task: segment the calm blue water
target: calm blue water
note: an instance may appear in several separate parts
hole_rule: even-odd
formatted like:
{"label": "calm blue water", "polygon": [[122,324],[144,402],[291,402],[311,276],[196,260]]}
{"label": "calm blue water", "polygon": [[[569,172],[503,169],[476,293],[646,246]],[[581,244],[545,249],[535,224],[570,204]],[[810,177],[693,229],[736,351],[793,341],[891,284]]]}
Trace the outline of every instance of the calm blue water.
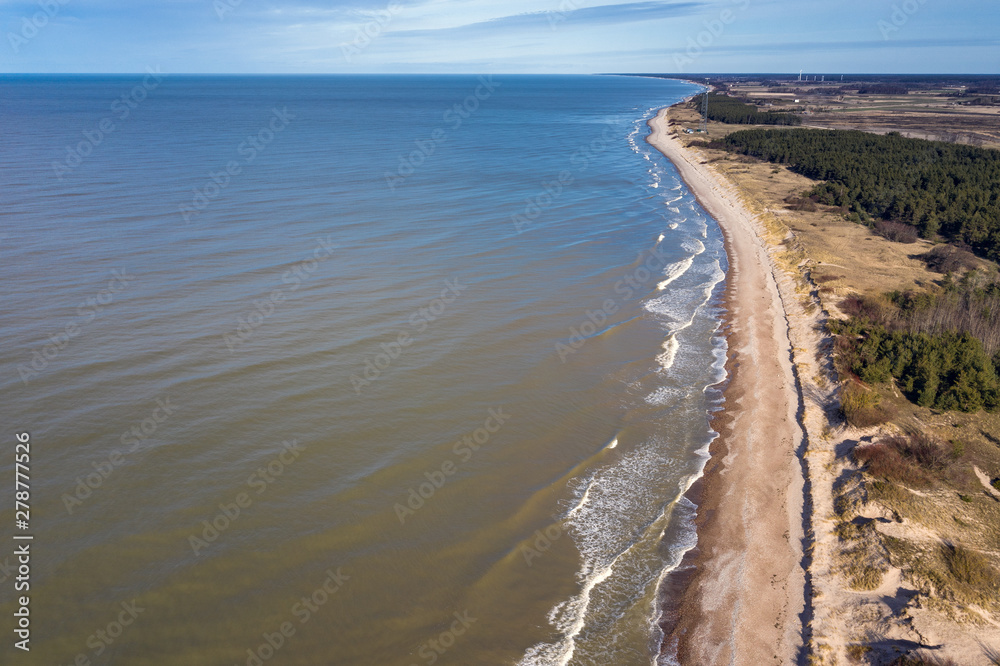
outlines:
{"label": "calm blue water", "polygon": [[[32,441],[32,653],[18,663],[70,663],[82,654],[93,663],[150,664],[532,664],[650,664],[658,651],[656,588],[692,541],[689,504],[681,496],[703,465],[722,362],[718,298],[726,264],[719,230],[684,189],[671,165],[643,141],[653,112],[697,91],[686,82],[624,77],[145,77],[0,78],[0,273],[7,288],[0,306],[0,411],[7,441],[0,464],[13,477],[13,432],[28,431]],[[14,525],[13,488],[0,490],[0,521]],[[2,616],[14,611],[14,590],[8,580],[0,584]],[[144,608],[129,624],[115,627],[125,602]]]}

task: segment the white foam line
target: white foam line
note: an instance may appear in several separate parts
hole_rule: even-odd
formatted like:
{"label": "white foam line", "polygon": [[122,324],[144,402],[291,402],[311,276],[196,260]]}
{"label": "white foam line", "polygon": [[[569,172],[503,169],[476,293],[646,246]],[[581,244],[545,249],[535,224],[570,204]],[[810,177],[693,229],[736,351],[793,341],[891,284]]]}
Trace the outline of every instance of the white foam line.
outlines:
{"label": "white foam line", "polygon": [[704,300],[696,306],[689,320],[683,324],[671,330],[669,335],[663,344],[664,352],[657,356],[656,359],[663,369],[668,369],[673,366],[679,346],[679,342],[676,337],[678,333],[693,325],[695,320],[700,312],[711,300],[712,293],[716,285],[724,279],[725,275],[716,260],[717,271],[713,276],[715,280],[706,284],[704,292]]}
{"label": "white foam line", "polygon": [[[676,570],[680,565],[688,552],[697,545],[697,533],[692,514],[688,518],[682,535],[683,539],[678,545],[680,549],[674,561],[664,566],[657,579],[654,589],[657,593],[653,596],[649,620],[650,632],[659,637],[656,644],[662,644],[664,636],[659,624],[661,610],[659,604],[659,592],[666,577]],[[691,486],[704,473],[700,473],[690,477],[677,500],[663,512],[672,511],[673,507],[686,501],[694,512],[698,507],[685,496]],[[651,662],[651,666],[680,666],[674,654],[666,654],[654,656]]]}
{"label": "white foam line", "polygon": [[[675,334],[671,334],[664,342],[662,348],[665,350],[655,358],[664,370],[669,369],[673,366],[679,346],[679,342]],[[686,328],[687,326],[681,327]]]}
{"label": "white foam line", "polygon": [[580,601],[576,618],[564,641],[568,645],[558,662],[558,666],[567,666],[575,653],[576,639],[585,627],[586,613],[589,608],[592,590],[611,575],[614,565],[618,560],[620,556],[614,559],[609,565],[595,576],[591,577],[579,596]]}
{"label": "white foam line", "polygon": [[617,437],[614,437],[611,441],[607,446],[606,448],[608,449],[612,449],[616,448],[619,442]]}
{"label": "white foam line", "polygon": [[565,517],[567,519],[571,517],[576,513],[583,508],[589,499],[590,489],[594,482],[592,477],[588,482],[584,492],[575,507],[567,513]]}
{"label": "white foam line", "polygon": [[[617,556],[601,571],[588,577],[580,594],[567,602],[557,604],[548,615],[549,621],[564,633],[564,638],[556,645],[540,644],[530,648],[520,662],[518,666],[568,666],[575,653],[576,640],[586,625],[586,615],[590,605],[592,593],[596,586],[611,576],[614,566],[622,556],[631,550],[631,546],[622,553]],[[560,622],[558,617],[565,612],[572,613],[572,623],[567,626],[567,622]]]}
{"label": "white foam line", "polygon": [[725,275],[717,258],[714,263],[715,271],[710,278],[712,278],[705,286],[705,301],[698,306],[699,310],[711,300],[711,295],[716,285],[717,285],[725,279]]}
{"label": "white foam line", "polygon": [[699,240],[695,238],[687,238],[681,245],[682,249],[696,255],[702,254],[706,249],[704,244]]}
{"label": "white foam line", "polygon": [[[697,545],[697,529],[694,523],[694,514],[697,510],[697,506],[687,498],[687,494],[693,484],[704,476],[704,466],[709,458],[709,449],[712,443],[718,436],[718,432],[712,431],[708,442],[696,452],[703,460],[702,468],[695,474],[690,475],[686,480],[676,500],[663,511],[672,511],[674,506],[686,502],[692,511],[685,526],[682,537],[686,537],[678,545],[680,549],[674,562],[666,565],[661,571],[654,589],[658,592],[665,578],[679,567],[687,553]],[[660,595],[654,594],[651,605],[650,626],[654,632],[659,629],[660,610],[658,600]],[[651,666],[680,666],[674,655],[666,654],[654,657]],[[661,631],[660,636],[660,643],[664,637]]]}
{"label": "white foam line", "polygon": [[[605,529],[598,526],[603,523],[617,524],[616,507],[619,500],[627,502],[617,510],[627,509],[627,505],[638,501],[630,489],[636,473],[643,476],[652,474],[661,461],[657,458],[635,452],[615,465],[596,472],[580,484],[587,483],[583,496],[588,496],[585,503],[582,497],[574,514],[567,522],[580,550],[582,562],[576,578],[581,586],[576,594],[554,606],[547,615],[549,622],[560,632],[560,637],[552,642],[538,643],[527,650],[519,662],[519,666],[568,666],[574,658],[578,641],[586,629],[597,587],[609,579],[613,579],[618,564],[626,560],[638,545],[647,542],[648,531],[659,518],[655,518],[641,527],[641,535],[637,538],[605,533]],[[605,537],[612,537],[612,541],[620,541],[610,553]],[[623,542],[613,537],[626,537]],[[663,506],[657,513],[662,515]]]}
{"label": "white foam line", "polygon": [[700,312],[711,300],[712,293],[716,285],[724,279],[725,275],[722,271],[717,259],[715,262],[716,272],[711,276],[715,279],[705,284],[704,293],[704,298],[695,308],[690,319],[684,324],[672,330],[671,333],[673,335],[691,326]]}
{"label": "white foam line", "polygon": [[681,277],[692,265],[696,255],[692,255],[681,261],[668,266],[665,272],[666,279],[658,283],[657,289],[662,291],[672,282]]}
{"label": "white foam line", "polygon": [[[575,613],[573,624],[564,632],[565,636],[560,644],[565,646],[562,650],[562,654],[556,657],[557,661],[547,661],[546,665],[568,666],[575,652],[577,638],[586,625],[586,614],[589,608],[592,593],[596,586],[611,576],[615,565],[620,559],[631,551],[643,539],[637,539],[621,552],[604,568],[599,572],[589,577],[579,595],[573,600],[564,605],[560,604],[553,608],[548,617],[553,624],[558,626],[558,617],[563,609],[572,607]],[[677,499],[663,508],[660,517],[664,517],[669,509],[683,498],[683,494],[687,492],[686,488]],[[535,666],[539,662],[526,662],[526,657],[536,655],[531,653],[519,662],[519,666]],[[693,483],[696,477],[692,477],[688,481],[687,488]],[[646,529],[657,522],[658,518],[647,524]],[[552,659],[551,652],[546,651],[545,657]],[[528,652],[533,652],[535,648]]]}

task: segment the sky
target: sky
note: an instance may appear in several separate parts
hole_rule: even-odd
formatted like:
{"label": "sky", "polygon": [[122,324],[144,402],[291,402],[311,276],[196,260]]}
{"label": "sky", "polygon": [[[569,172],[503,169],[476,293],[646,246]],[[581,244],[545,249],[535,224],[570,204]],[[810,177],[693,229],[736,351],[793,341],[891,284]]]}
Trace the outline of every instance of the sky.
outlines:
{"label": "sky", "polygon": [[850,73],[1000,73],[1000,2],[993,0],[689,0],[621,2],[565,0],[197,0],[0,0],[0,73],[134,73],[152,69],[166,73],[562,73],[644,72],[671,73],[804,72],[831,75]]}

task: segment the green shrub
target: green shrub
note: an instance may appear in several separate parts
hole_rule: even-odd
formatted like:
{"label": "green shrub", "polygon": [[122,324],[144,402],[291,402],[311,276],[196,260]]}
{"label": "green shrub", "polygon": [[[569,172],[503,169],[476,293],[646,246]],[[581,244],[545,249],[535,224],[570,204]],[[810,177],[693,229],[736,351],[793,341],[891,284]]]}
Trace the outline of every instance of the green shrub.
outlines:
{"label": "green shrub", "polygon": [[910,485],[926,485],[933,477],[947,471],[951,461],[947,450],[926,433],[914,432],[909,434],[887,436],[873,444],[863,445],[855,447],[853,455],[856,461],[867,466],[866,470],[873,476]]}
{"label": "green shrub", "polygon": [[935,335],[902,331],[890,332],[881,324],[859,322],[851,331],[854,336],[842,336],[847,340],[840,345],[844,356],[841,366],[849,365],[849,370],[864,382],[873,384],[884,383],[894,378],[905,395],[918,405],[929,408],[975,412],[981,409],[994,410],[1000,405],[1000,382],[992,358],[986,354],[981,343],[970,333],[946,332]]}
{"label": "green shrub", "polygon": [[879,394],[856,383],[851,382],[844,387],[841,393],[841,411],[847,423],[854,427],[861,428],[867,428],[887,422],[891,417],[891,413],[881,406]]}
{"label": "green shrub", "polygon": [[965,445],[964,441],[960,440],[952,440],[952,458],[957,460],[964,456],[965,450]]}
{"label": "green shrub", "polygon": [[872,651],[872,647],[862,644],[849,644],[846,650],[849,657],[858,662],[860,662],[868,653]]}
{"label": "green shrub", "polygon": [[866,470],[874,476],[891,481],[903,483],[909,485],[926,485],[929,477],[916,465],[907,459],[895,448],[883,442],[855,447],[853,454],[856,461],[860,464],[866,465]]}
{"label": "green shrub", "polygon": [[915,243],[919,237],[916,228],[910,225],[896,221],[886,220],[877,220],[874,224],[874,231],[889,240],[902,243]]}
{"label": "green shrub", "polygon": [[912,461],[924,469],[935,472],[944,471],[949,466],[950,460],[945,448],[929,435],[920,431],[902,435],[894,435],[881,440],[896,449],[902,456]]}

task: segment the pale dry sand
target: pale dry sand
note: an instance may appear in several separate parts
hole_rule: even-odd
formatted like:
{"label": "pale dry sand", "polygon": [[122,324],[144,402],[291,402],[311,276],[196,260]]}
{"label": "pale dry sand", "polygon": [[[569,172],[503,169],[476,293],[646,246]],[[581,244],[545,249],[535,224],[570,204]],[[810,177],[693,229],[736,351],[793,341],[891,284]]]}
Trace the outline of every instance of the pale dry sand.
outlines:
{"label": "pale dry sand", "polygon": [[757,221],[742,205],[737,192],[670,134],[665,108],[649,124],[653,132],[647,140],[673,162],[690,190],[723,229],[730,264],[726,293],[730,376],[725,392],[724,412],[714,425],[720,434],[713,447],[699,499],[698,542],[695,573],[686,589],[673,632],[681,664],[795,664],[802,658],[803,626],[808,619],[803,549],[804,520],[807,516],[803,472],[804,432],[798,421],[803,404],[795,371],[787,321],[775,269]]}

